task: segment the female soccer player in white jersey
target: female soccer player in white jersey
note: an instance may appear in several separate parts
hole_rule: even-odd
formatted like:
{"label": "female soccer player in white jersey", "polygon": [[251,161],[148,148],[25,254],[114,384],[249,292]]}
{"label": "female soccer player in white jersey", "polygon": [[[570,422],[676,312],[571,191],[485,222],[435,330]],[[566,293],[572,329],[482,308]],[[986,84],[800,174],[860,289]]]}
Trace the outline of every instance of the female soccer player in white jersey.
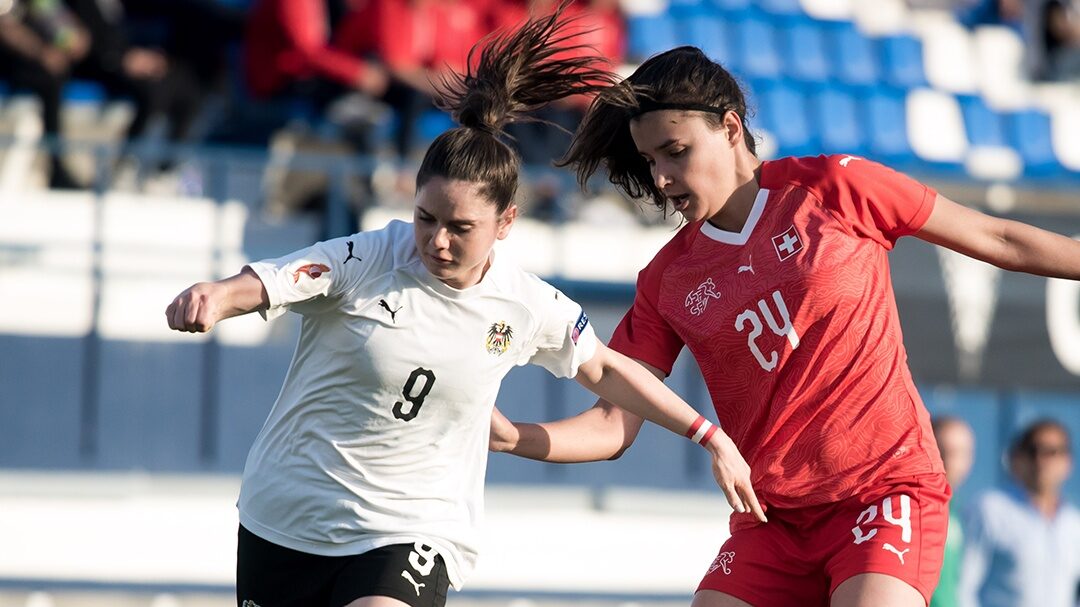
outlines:
{"label": "female soccer player in white jersey", "polygon": [[[692,351],[708,386],[719,421],[751,466],[753,486],[770,519],[766,525],[742,512],[731,516],[732,533],[698,587],[693,607],[766,606],[924,606],[937,583],[945,536],[949,493],[928,417],[908,371],[886,255],[900,236],[911,235],[1008,269],[1074,279],[1080,278],[1080,242],[1022,224],[990,217],[954,203],[925,186],[869,160],[852,156],[758,160],[748,126],[744,95],[730,74],[695,48],[683,46],[648,59],[625,81],[598,95],[563,161],[576,167],[582,186],[602,163],[612,182],[633,198],[650,198],[661,210],[675,209],[687,223],[639,274],[635,301],[608,344],[663,378],[684,346]],[[566,462],[609,459],[631,445],[642,420],[602,402],[577,417],[549,424],[513,426],[495,412],[491,448],[540,459]]]}
{"label": "female soccer player in white jersey", "polygon": [[239,501],[238,606],[443,606],[448,585],[460,587],[475,565],[491,414],[502,377],[515,366],[533,362],[558,376],[573,377],[593,392],[669,429],[687,434],[712,452],[715,475],[734,507],[762,515],[749,482],[749,469],[726,434],[697,421],[700,416],[645,369],[599,343],[582,308],[548,284],[492,255],[495,241],[506,237],[514,222],[519,158],[500,138],[502,125],[550,99],[593,91],[605,74],[589,67],[592,59],[558,59],[569,39],[556,13],[485,44],[474,70],[447,85],[444,101],[461,125],[436,138],[419,167],[413,224],[393,222],[387,228],[320,243],[282,257],[250,264],[234,277],[194,285],[177,296],[166,310],[169,327],[180,331],[207,332],[220,320],[257,310],[268,320],[290,309],[304,316],[299,343],[280,394],[246,461]]}

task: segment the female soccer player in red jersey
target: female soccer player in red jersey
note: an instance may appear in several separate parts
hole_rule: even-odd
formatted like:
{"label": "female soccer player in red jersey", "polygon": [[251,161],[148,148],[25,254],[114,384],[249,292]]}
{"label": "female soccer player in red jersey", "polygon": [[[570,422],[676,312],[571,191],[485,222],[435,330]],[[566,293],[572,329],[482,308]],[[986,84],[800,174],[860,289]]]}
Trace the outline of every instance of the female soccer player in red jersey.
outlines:
{"label": "female soccer player in red jersey", "polygon": [[[604,91],[592,105],[564,160],[584,183],[603,163],[613,183],[632,198],[648,198],[664,211],[671,207],[685,218],[686,224],[639,274],[636,299],[608,344],[664,377],[685,345],[695,356],[711,395],[719,422],[751,466],[751,481],[770,521],[762,524],[743,512],[732,514],[730,536],[698,587],[692,606],[910,606],[927,604],[936,583],[942,558],[949,495],[928,415],[909,376],[886,255],[900,236],[911,235],[1005,268],[1071,279],[1080,278],[1080,242],[1016,222],[990,217],[948,200],[930,188],[867,159],[848,155],[759,161],[748,126],[744,95],[731,75],[697,49],[684,46],[648,59],[626,80]],[[642,421],[602,401],[574,418],[546,424],[511,424],[496,412],[492,421],[491,449],[549,461],[583,461],[613,458],[633,442]]]}

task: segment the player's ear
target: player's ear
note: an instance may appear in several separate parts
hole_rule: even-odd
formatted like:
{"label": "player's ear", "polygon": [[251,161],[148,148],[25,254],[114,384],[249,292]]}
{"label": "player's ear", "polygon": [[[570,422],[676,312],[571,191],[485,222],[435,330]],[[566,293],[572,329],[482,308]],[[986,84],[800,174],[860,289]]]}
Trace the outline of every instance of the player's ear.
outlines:
{"label": "player's ear", "polygon": [[498,223],[499,223],[497,237],[499,239],[505,239],[508,235],[513,224],[517,216],[518,210],[518,206],[515,204],[510,204],[507,209],[503,211],[499,218]]}
{"label": "player's ear", "polygon": [[743,124],[738,114],[734,110],[730,110],[723,115],[723,130],[725,137],[732,146],[743,140]]}

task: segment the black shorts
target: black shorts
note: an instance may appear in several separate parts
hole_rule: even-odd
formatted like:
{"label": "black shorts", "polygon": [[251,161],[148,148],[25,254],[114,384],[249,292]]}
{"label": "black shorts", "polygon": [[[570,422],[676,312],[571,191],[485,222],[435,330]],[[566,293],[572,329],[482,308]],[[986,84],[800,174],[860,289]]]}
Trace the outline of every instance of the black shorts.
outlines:
{"label": "black shorts", "polygon": [[385,596],[399,600],[413,607],[441,607],[445,605],[449,582],[445,562],[430,546],[420,543],[385,546],[359,555],[334,557],[314,555],[282,547],[258,537],[240,525],[238,536],[237,575],[237,607],[342,607],[359,598],[369,596]]}

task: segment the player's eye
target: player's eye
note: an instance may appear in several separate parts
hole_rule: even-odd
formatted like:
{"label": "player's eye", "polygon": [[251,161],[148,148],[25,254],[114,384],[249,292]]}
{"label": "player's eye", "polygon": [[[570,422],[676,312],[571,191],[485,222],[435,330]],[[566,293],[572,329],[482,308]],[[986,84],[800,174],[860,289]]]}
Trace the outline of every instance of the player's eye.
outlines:
{"label": "player's eye", "polygon": [[679,149],[674,149],[670,152],[670,156],[674,158],[680,157],[681,156],[685,153],[688,148],[677,148]]}

